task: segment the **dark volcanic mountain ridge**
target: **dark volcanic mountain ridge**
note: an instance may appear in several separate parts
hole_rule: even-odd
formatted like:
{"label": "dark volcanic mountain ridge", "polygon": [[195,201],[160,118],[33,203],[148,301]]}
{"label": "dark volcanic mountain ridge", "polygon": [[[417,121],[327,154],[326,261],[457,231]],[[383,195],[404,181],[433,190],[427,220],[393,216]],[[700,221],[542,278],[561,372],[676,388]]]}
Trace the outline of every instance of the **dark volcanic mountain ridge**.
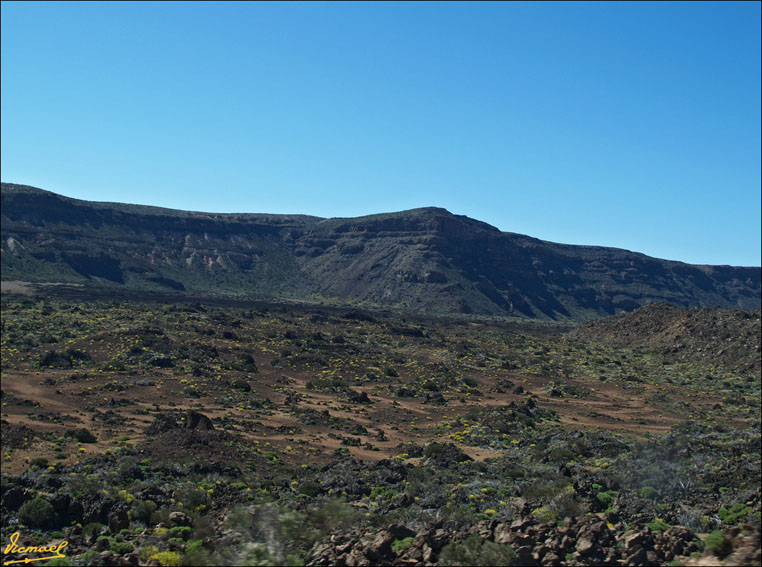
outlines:
{"label": "dark volcanic mountain ridge", "polygon": [[417,310],[555,319],[585,319],[634,309],[660,301],[684,307],[760,308],[760,267],[701,266],[657,259],[621,249],[557,244],[499,230],[487,224],[434,207],[348,219],[325,219],[303,215],[219,214],[181,211],[144,206],[81,201],[27,186],[2,183],[2,279],[35,282],[63,282],[193,294],[219,293],[240,296],[274,296],[298,299],[324,299]]}

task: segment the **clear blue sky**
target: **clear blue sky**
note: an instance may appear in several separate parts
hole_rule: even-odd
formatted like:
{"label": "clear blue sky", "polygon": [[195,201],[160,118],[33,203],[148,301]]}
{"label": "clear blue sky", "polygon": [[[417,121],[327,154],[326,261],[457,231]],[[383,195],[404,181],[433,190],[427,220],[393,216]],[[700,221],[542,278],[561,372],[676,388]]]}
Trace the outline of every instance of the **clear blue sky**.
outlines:
{"label": "clear blue sky", "polygon": [[435,205],[491,223],[499,228],[557,242],[613,246],[692,263],[760,265],[760,123],[760,2],[554,3],[62,3],[2,2],[2,179],[89,200],[129,202],[203,211],[301,213],[323,216],[351,216]]}

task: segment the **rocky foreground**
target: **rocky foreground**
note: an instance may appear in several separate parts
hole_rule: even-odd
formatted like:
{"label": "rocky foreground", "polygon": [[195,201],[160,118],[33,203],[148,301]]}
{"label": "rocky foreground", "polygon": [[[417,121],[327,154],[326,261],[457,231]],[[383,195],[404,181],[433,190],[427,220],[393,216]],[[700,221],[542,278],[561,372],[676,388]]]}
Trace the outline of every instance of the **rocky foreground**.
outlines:
{"label": "rocky foreground", "polygon": [[[721,538],[703,544],[688,527],[672,526],[662,532],[649,529],[628,529],[621,523],[611,525],[596,515],[587,515],[577,519],[566,518],[562,524],[538,523],[528,516],[509,523],[484,521],[465,531],[453,531],[435,523],[415,532],[399,523],[370,531],[356,529],[330,536],[327,541],[315,544],[306,558],[305,565],[363,566],[368,565],[479,565],[554,566],[611,565],[634,566],[658,565],[713,566],[743,566],[760,565],[760,525],[745,524],[724,529]],[[108,548],[108,539],[93,533],[85,535],[81,527],[64,528],[63,535],[69,543],[67,550],[71,557],[90,549],[87,564],[122,566],[155,566],[175,564],[173,552],[165,552],[146,559],[134,550],[120,554]],[[266,565],[293,564],[291,557],[279,554],[283,549],[277,542],[259,543],[245,540],[238,532],[227,530],[206,539],[202,546],[222,546],[238,549],[238,561],[233,564]],[[176,511],[157,528],[169,531],[190,529],[191,517]],[[136,546],[149,546],[156,539],[149,528],[132,540]],[[117,513],[110,516],[110,533],[118,534],[127,517]],[[195,561],[181,562],[190,565],[205,565],[203,554]],[[23,546],[35,544],[28,538],[18,543]],[[117,542],[125,539],[116,534]],[[264,561],[251,563],[258,558]],[[252,515],[260,513],[252,509]]]}
{"label": "rocky foreground", "polygon": [[[364,533],[350,533],[332,537],[330,542],[318,545],[312,551],[309,565],[416,565],[421,564],[474,565],[479,559],[500,564],[531,566],[590,565],[661,565],[675,561],[687,565],[754,565],[760,563],[760,528],[749,524],[725,529],[719,546],[700,553],[701,546],[690,529],[674,525],[663,532],[627,529],[621,522],[612,526],[594,514],[575,519],[566,518],[562,525],[535,522],[529,517],[517,519],[511,523],[483,522],[464,532],[455,532],[433,525],[417,533],[399,525]],[[393,542],[413,538],[407,547],[394,549]],[[454,544],[458,547],[457,551],[445,547]],[[512,550],[503,549],[506,543]]]}
{"label": "rocky foreground", "polygon": [[[730,358],[703,357],[716,322],[726,323],[732,344],[751,344],[759,317],[718,313],[671,312],[663,307],[600,323],[600,343],[533,326],[430,320],[410,322],[375,313],[220,306],[88,303],[3,297],[2,471],[0,487],[0,540],[25,547],[68,542],[60,565],[672,565],[758,565],[762,493],[759,372],[729,349]],[[657,349],[661,327],[671,334],[675,319],[684,338],[678,359]],[[627,348],[601,346],[619,328],[646,345]]]}

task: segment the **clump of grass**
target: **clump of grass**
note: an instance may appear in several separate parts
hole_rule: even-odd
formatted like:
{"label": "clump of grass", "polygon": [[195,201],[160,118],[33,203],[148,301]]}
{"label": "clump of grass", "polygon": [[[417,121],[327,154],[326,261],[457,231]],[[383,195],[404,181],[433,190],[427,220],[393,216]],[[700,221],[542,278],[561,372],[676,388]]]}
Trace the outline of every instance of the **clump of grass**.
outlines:
{"label": "clump of grass", "polygon": [[41,496],[35,498],[22,504],[18,512],[18,518],[24,524],[33,527],[43,528],[48,526],[54,516],[54,511],[53,507],[48,500]]}
{"label": "clump of grass", "polygon": [[705,543],[707,549],[711,549],[718,557],[722,558],[729,554],[732,549],[731,542],[725,539],[723,532],[718,529],[707,536]]}

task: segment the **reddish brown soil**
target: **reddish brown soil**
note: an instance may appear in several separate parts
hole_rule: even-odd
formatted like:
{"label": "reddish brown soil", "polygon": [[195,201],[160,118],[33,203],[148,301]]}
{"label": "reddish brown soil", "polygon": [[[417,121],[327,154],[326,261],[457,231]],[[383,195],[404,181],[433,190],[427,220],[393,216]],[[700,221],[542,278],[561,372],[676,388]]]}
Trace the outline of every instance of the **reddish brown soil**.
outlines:
{"label": "reddish brown soil", "polygon": [[[209,396],[191,400],[179,396],[183,379],[158,371],[142,378],[164,381],[159,391],[155,386],[132,386],[128,391],[115,393],[99,391],[100,386],[115,379],[125,382],[135,377],[115,373],[87,382],[67,382],[63,380],[72,370],[50,370],[44,371],[44,377],[56,380],[55,386],[40,384],[43,374],[35,371],[8,371],[3,373],[3,390],[14,395],[3,406],[3,419],[13,426],[29,428],[37,433],[62,432],[68,429],[86,427],[96,435],[98,443],[67,446],[67,463],[86,453],[99,453],[125,443],[131,445],[146,441],[146,430],[157,410],[197,410],[212,418],[227,416],[236,424],[231,431],[267,450],[275,450],[290,461],[320,460],[342,447],[341,440],[327,436],[333,430],[327,425],[302,425],[291,413],[284,394],[276,390],[275,379],[282,371],[265,371],[257,377],[254,387],[261,396],[269,398],[276,405],[269,415],[256,415],[251,410],[222,407]],[[348,448],[351,454],[359,459],[375,460],[395,456],[399,444],[411,441],[419,444],[433,440],[450,440],[446,435],[436,435],[437,426],[462,414],[472,407],[499,406],[531,396],[542,406],[555,410],[565,426],[582,429],[597,428],[636,436],[666,431],[674,424],[684,420],[697,408],[708,410],[721,400],[721,393],[690,393],[690,404],[677,411],[647,401],[648,395],[658,391],[667,399],[681,399],[688,395],[687,390],[671,385],[613,385],[588,377],[574,378],[574,385],[591,393],[583,398],[554,398],[545,391],[550,379],[528,376],[521,382],[525,393],[489,393],[472,401],[460,401],[458,396],[445,396],[451,400],[444,406],[425,404],[416,399],[391,398],[382,388],[367,384],[353,388],[360,392],[365,391],[373,402],[369,405],[352,404],[331,394],[311,391],[305,387],[312,373],[289,371],[289,388],[302,396],[297,407],[329,412],[331,417],[348,418],[365,427],[371,435],[339,434],[359,438],[373,446],[374,450],[361,446]],[[4,462],[8,472],[17,473],[24,469],[28,458],[43,456],[53,462],[55,457],[51,443],[37,440],[24,450],[14,450],[11,461]],[[119,422],[106,424],[93,420],[88,407],[96,400],[106,403],[110,396],[116,399],[129,398],[135,404],[114,408]],[[464,451],[476,459],[493,455],[492,451],[465,446]],[[494,382],[491,378],[477,377],[486,392]],[[380,429],[387,440],[380,441],[374,437]],[[40,403],[40,407],[31,407],[24,400]],[[48,417],[45,422],[33,417],[41,414]],[[126,436],[128,441],[115,441]]]}

